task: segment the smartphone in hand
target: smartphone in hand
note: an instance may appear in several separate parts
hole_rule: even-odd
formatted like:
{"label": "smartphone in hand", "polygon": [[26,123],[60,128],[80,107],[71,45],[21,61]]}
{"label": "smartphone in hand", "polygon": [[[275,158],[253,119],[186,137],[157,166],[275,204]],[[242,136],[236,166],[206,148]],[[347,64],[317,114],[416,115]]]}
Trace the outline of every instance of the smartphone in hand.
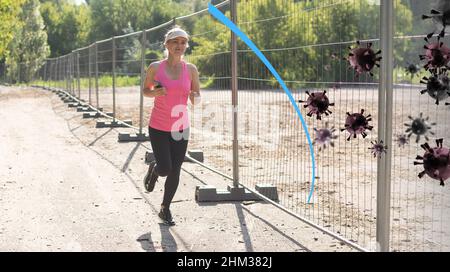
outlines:
{"label": "smartphone in hand", "polygon": [[163,87],[160,82],[156,81],[155,80],[156,85],[154,86],[155,90],[157,88],[162,88]]}

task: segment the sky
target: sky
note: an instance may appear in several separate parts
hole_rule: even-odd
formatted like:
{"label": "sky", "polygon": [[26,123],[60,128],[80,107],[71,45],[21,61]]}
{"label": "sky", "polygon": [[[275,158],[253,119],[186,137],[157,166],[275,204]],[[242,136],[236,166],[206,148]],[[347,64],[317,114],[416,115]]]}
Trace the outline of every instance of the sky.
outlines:
{"label": "sky", "polygon": [[81,4],[86,2],[83,0],[71,0],[76,4]]}

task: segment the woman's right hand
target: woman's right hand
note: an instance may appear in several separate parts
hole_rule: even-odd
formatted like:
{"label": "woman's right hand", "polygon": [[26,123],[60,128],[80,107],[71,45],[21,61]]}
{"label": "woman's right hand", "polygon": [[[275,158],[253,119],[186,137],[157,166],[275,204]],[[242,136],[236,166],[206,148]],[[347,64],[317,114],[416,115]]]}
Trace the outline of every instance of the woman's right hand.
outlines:
{"label": "woman's right hand", "polygon": [[160,87],[156,88],[156,87],[151,91],[152,93],[155,97],[159,96],[163,96],[167,94],[167,92],[165,88],[164,87]]}

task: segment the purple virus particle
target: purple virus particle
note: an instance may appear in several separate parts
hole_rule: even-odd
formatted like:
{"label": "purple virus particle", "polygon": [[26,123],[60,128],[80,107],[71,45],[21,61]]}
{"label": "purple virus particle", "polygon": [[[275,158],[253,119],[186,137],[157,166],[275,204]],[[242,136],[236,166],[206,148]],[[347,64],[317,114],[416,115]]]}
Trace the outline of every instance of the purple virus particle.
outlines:
{"label": "purple virus particle", "polygon": [[367,43],[365,47],[361,45],[360,41],[357,41],[357,47],[353,48],[349,47],[350,52],[346,60],[348,60],[350,64],[349,69],[354,69],[356,73],[356,76],[366,72],[373,76],[372,70],[374,66],[380,67],[378,62],[383,58],[377,55],[381,54],[381,49],[375,53],[372,48],[372,43]]}
{"label": "purple virus particle", "polygon": [[437,42],[430,43],[431,33],[424,39],[428,44],[424,46],[425,52],[424,56],[419,54],[420,60],[426,60],[427,62],[423,67],[433,73],[439,73],[441,69],[445,71],[449,68],[447,65],[450,60],[450,49],[444,43],[440,41],[440,36],[437,37]]}
{"label": "purple virus particle", "polygon": [[436,123],[432,123],[428,124],[429,117],[423,118],[423,114],[421,113],[420,112],[420,116],[416,118],[413,118],[410,116],[407,117],[413,122],[411,124],[405,123],[404,125],[408,127],[406,131],[406,133],[410,133],[407,135],[409,139],[413,133],[414,134],[416,135],[416,143],[418,143],[420,139],[421,136],[423,135],[428,142],[429,139],[427,135],[429,133],[432,135],[436,134],[430,130],[432,125],[433,126],[437,124]]}
{"label": "purple virus particle", "polygon": [[334,145],[333,140],[337,138],[338,136],[332,134],[336,131],[335,130],[334,126],[330,128],[328,128],[328,122],[325,123],[325,128],[319,129],[314,128],[315,133],[316,131],[316,136],[314,141],[313,142],[314,146],[316,143],[320,145],[318,150],[321,151],[323,146],[324,150],[328,144],[333,147],[334,147]]}
{"label": "purple virus particle", "polygon": [[354,139],[355,138],[356,138],[358,134],[361,134],[364,139],[368,135],[364,132],[367,130],[372,130],[373,126],[369,126],[369,121],[371,121],[371,115],[364,116],[364,108],[363,110],[362,108],[360,113],[355,113],[351,114],[347,111],[347,117],[345,123],[345,128],[341,129],[341,131],[347,130],[350,134],[348,138],[347,139],[348,142],[353,134]]}
{"label": "purple virus particle", "polygon": [[450,1],[446,0],[438,0],[436,4],[435,9],[432,9],[430,15],[422,15],[422,19],[426,20],[427,19],[431,19],[440,29],[441,27],[441,31],[439,35],[440,37],[444,37],[446,28],[450,23]]}
{"label": "purple virus particle", "polygon": [[420,83],[425,84],[427,85],[426,89],[420,91],[421,94],[428,93],[436,102],[434,103],[438,106],[440,101],[444,100],[449,96],[450,92],[450,80],[447,74],[448,73],[443,73],[439,74],[432,74],[432,76],[428,77],[423,77]]}
{"label": "purple virus particle", "polygon": [[409,65],[405,67],[406,73],[410,75],[411,79],[412,78],[420,71],[420,66],[419,66],[415,64],[409,64]]}
{"label": "purple virus particle", "polygon": [[381,153],[385,153],[388,151],[386,151],[388,147],[385,145],[384,145],[382,140],[380,141],[372,141],[372,147],[367,148],[370,149],[371,149],[374,156],[375,157],[379,156],[377,157],[381,158]]}
{"label": "purple virus particle", "polygon": [[307,90],[306,93],[309,97],[306,101],[300,100],[297,101],[300,103],[306,103],[303,108],[308,108],[309,110],[308,114],[306,115],[310,117],[314,114],[316,114],[318,120],[321,120],[321,115],[324,114],[328,116],[328,115],[332,113],[328,108],[331,106],[334,106],[334,103],[330,103],[328,98],[326,95],[326,91],[324,90],[323,92],[319,92],[309,93]]}
{"label": "purple virus particle", "polygon": [[417,156],[416,159],[420,161],[414,161],[414,165],[423,165],[425,170],[418,174],[418,177],[421,178],[426,174],[430,177],[436,180],[439,180],[441,186],[444,186],[444,181],[450,177],[450,152],[449,148],[443,147],[443,139],[437,139],[436,142],[437,146],[433,148],[430,147],[428,143],[422,144],[421,146],[425,151],[424,156]]}
{"label": "purple virus particle", "polygon": [[409,138],[404,134],[399,134],[401,135],[397,135],[397,142],[399,147],[402,147],[409,143]]}

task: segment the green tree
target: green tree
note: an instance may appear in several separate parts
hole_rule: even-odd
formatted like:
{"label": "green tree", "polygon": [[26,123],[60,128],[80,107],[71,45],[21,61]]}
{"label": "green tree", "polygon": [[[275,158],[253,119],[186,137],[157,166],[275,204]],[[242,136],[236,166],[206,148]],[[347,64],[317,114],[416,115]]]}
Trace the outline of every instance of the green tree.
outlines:
{"label": "green tree", "polygon": [[88,36],[90,28],[90,17],[88,5],[77,5],[71,4],[66,0],[60,0],[58,1],[45,1],[41,6],[40,10],[45,23],[48,36],[48,41],[51,51],[51,57],[55,57],[67,54],[77,48],[85,46],[88,41]]}
{"label": "green tree", "polygon": [[8,53],[7,48],[8,50],[8,45],[13,38],[14,32],[16,27],[20,26],[20,22],[17,16],[20,11],[20,7],[23,1],[11,0],[0,0],[0,58],[0,62],[5,58]]}
{"label": "green tree", "polygon": [[[283,79],[293,88],[302,86],[315,87],[324,87],[329,86],[328,82],[371,80],[377,80],[377,72],[373,79],[364,77],[355,78],[353,71],[347,72],[349,64],[344,59],[349,53],[348,47],[353,46],[357,40],[374,40],[373,49],[378,50],[379,44],[376,40],[380,35],[380,7],[370,0],[349,1],[306,1],[274,0],[244,1],[238,2],[238,25],[261,50],[277,70]],[[218,69],[217,64],[226,62],[231,56],[225,52],[230,50],[230,33],[209,17],[205,17],[197,20],[192,33],[207,33],[194,36],[192,43],[194,44],[190,58],[196,61],[202,76],[209,77],[229,77],[231,72],[227,69]],[[276,85],[277,83],[260,61],[249,48],[238,39],[238,72],[240,79],[240,88],[261,88],[267,85]],[[412,28],[412,20],[413,16],[410,9],[400,0],[395,0],[396,14],[396,35],[402,35],[410,32]],[[409,58],[410,46],[406,40],[396,40],[395,53],[395,63],[403,64]]]}
{"label": "green tree", "polygon": [[157,26],[170,20],[175,17],[185,13],[182,6],[170,0],[161,0],[156,3],[152,0],[92,0],[88,2],[91,10],[92,25],[89,37],[91,42],[108,38],[119,35],[125,34],[123,30],[129,27],[137,31]]}
{"label": "green tree", "polygon": [[[18,80],[26,82],[30,82],[33,76],[42,65],[44,60],[50,54],[47,42],[47,35],[44,29],[43,20],[39,11],[39,0],[25,0],[21,11],[18,16],[19,20],[24,24],[14,33],[14,37],[9,45],[9,53],[6,58],[6,62],[9,68],[8,73],[13,80]],[[19,69],[18,64],[23,63]]]}
{"label": "green tree", "polygon": [[[301,46],[314,44],[317,38],[312,31],[313,20],[305,14],[304,8],[307,3],[300,2],[294,3],[290,1],[288,6],[286,0],[263,0],[259,1],[242,1],[238,3],[238,24],[240,28],[256,45],[264,54],[288,84],[293,87],[295,81],[311,77],[314,68],[307,66],[299,69],[301,63],[309,62],[316,54],[310,47],[300,48]],[[230,57],[230,31],[207,15],[195,24],[193,33],[206,33],[193,38],[193,46],[191,59],[195,60],[203,77],[231,77],[231,72],[227,69],[218,69],[217,64],[226,63]],[[277,84],[275,79],[271,76],[263,64],[242,41],[238,38],[238,73],[240,78],[239,83],[239,88],[261,88]],[[230,81],[218,79],[221,86],[227,87]],[[254,80],[263,79],[268,81]],[[226,16],[230,17],[227,11]]]}

